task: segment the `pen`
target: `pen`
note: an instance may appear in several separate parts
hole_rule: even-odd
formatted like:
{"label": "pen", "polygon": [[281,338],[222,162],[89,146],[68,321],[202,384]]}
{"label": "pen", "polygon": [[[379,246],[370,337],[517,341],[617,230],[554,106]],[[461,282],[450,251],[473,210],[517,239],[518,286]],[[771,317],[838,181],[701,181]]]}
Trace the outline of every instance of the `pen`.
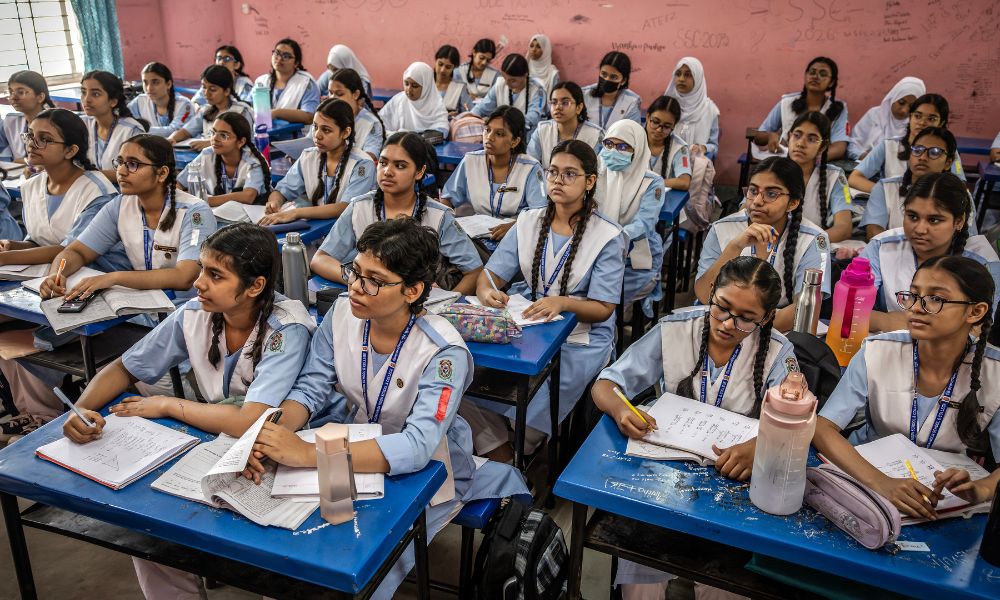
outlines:
{"label": "pen", "polygon": [[95,427],[95,423],[90,421],[68,398],[62,391],[60,388],[54,386],[53,391],[62,402],[72,410],[75,415],[79,418],[89,427]]}
{"label": "pen", "polygon": [[56,284],[59,285],[59,280],[63,272],[66,265],[66,259],[62,258],[57,269],[56,278]]}
{"label": "pen", "polygon": [[645,424],[647,429],[649,429],[650,425],[649,423],[627,398],[621,390],[616,386],[612,387],[614,392],[625,404],[635,415],[639,417],[641,421]]}
{"label": "pen", "polygon": [[501,293],[494,281],[492,275],[490,271],[484,268],[484,271],[487,277],[488,281],[493,289],[499,293]]}
{"label": "pen", "polygon": [[[909,460],[905,458],[904,462],[907,469],[912,479],[919,482],[919,480]],[[922,498],[930,505],[930,500],[926,497],[928,496],[922,494]]]}

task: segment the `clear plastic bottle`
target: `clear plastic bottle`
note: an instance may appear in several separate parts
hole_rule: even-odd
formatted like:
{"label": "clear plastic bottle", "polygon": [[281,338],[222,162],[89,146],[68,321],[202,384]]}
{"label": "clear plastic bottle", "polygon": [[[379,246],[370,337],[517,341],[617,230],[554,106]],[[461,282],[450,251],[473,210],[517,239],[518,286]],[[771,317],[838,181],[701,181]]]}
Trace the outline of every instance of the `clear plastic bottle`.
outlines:
{"label": "clear plastic bottle", "polygon": [[273,125],[272,118],[271,98],[270,87],[259,82],[254,88],[252,92],[252,99],[254,107],[254,126],[255,136],[254,143],[265,159],[270,162],[269,149],[269,132]]}
{"label": "clear plastic bottle", "polygon": [[353,466],[348,441],[348,429],[346,425],[328,423],[316,431],[316,446],[321,518],[334,525],[354,519],[353,500],[356,495],[354,483]]}
{"label": "clear plastic bottle", "polygon": [[842,274],[834,289],[832,314],[826,341],[836,356],[841,367],[846,367],[869,333],[871,312],[876,298],[877,290],[874,285],[874,277],[868,260],[861,257],[855,257],[849,266]]}

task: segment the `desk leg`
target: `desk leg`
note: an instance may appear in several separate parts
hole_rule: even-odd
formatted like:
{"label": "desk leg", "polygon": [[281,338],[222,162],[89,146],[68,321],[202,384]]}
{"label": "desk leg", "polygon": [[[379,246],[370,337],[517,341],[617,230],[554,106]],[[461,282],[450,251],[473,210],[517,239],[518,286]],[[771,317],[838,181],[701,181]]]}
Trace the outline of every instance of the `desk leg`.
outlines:
{"label": "desk leg", "polygon": [[550,406],[550,420],[551,434],[548,441],[548,452],[547,497],[545,508],[554,508],[554,496],[552,492],[559,469],[559,445],[562,441],[560,437],[559,409],[560,405],[560,381],[561,349],[556,354],[551,372],[549,376]]}
{"label": "desk leg", "polygon": [[679,237],[678,235],[679,229],[676,223],[671,226],[670,231],[671,246],[668,253],[668,259],[666,288],[664,296],[664,307],[663,314],[666,315],[672,313],[675,304],[675,300],[677,279],[676,274],[677,270]]}
{"label": "desk leg", "polygon": [[80,341],[84,368],[85,381],[88,383],[93,379],[96,374],[96,362],[90,337],[88,336],[82,335],[79,337]]}
{"label": "desk leg", "polygon": [[981,179],[978,192],[977,191],[978,200],[978,204],[976,204],[977,216],[977,229],[981,229],[983,225],[987,208],[990,204],[994,183]]}
{"label": "desk leg", "polygon": [[515,395],[515,423],[514,432],[515,436],[514,443],[514,463],[518,470],[523,472],[525,467],[524,460],[524,454],[527,406],[530,400],[529,395],[529,378],[526,376],[520,376]]}
{"label": "desk leg", "polygon": [[32,574],[27,545],[16,497],[6,493],[0,493],[0,503],[3,511],[5,524],[10,546],[21,599],[26,600],[36,600],[37,594]]}
{"label": "desk leg", "polygon": [[583,552],[583,539],[588,509],[586,505],[574,502],[572,516],[568,579],[568,599],[573,600],[579,600],[581,596],[581,583]]}
{"label": "desk leg", "polygon": [[430,600],[427,537],[426,512],[422,510],[414,525],[414,537],[413,541],[415,556],[415,564],[418,592],[418,597],[422,600]]}

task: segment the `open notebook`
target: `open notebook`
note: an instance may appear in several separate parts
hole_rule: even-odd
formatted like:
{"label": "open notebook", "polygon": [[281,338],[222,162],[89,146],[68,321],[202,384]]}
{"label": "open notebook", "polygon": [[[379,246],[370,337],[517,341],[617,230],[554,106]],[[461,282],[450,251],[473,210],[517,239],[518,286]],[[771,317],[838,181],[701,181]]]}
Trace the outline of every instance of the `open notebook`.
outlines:
{"label": "open notebook", "polygon": [[[279,465],[272,490],[272,496],[293,498],[299,501],[319,501],[318,468],[297,468]],[[384,498],[384,475],[380,473],[355,473],[354,477],[358,500]],[[351,443],[376,438],[382,434],[381,424],[350,424],[348,436]],[[314,444],[316,429],[297,431],[297,435],[305,441]]]}
{"label": "open notebook", "polygon": [[465,233],[471,238],[475,238],[490,237],[490,229],[499,225],[507,223],[512,223],[513,219],[501,219],[488,215],[477,214],[463,217],[457,217],[456,221]]}
{"label": "open notebook", "polygon": [[92,299],[80,313],[61,313],[57,311],[64,302],[64,297],[54,298],[42,301],[41,308],[50,325],[58,335],[82,326],[128,315],[168,313],[175,309],[174,305],[162,290],[139,290],[118,286],[114,286],[102,291],[96,298]]}
{"label": "open notebook", "polygon": [[[507,310],[515,322],[522,328],[528,326],[542,324],[549,322],[542,318],[527,318],[523,316],[523,311],[527,309],[533,302],[521,294],[514,294],[508,296]],[[482,304],[476,296],[467,296],[466,299],[470,304],[481,306]],[[551,320],[556,321],[561,320],[565,317],[558,315]]]}
{"label": "open notebook", "polygon": [[0,280],[17,281],[35,280],[47,276],[50,265],[49,263],[32,265],[6,265],[0,266]]}
{"label": "open notebook", "polygon": [[[68,290],[79,284],[83,279],[91,277],[105,274],[104,272],[87,267],[81,267],[80,269],[68,277],[66,283],[66,289]],[[47,276],[47,268],[45,273],[33,279],[27,280],[22,283],[23,287],[36,293],[40,293],[40,287]]]}

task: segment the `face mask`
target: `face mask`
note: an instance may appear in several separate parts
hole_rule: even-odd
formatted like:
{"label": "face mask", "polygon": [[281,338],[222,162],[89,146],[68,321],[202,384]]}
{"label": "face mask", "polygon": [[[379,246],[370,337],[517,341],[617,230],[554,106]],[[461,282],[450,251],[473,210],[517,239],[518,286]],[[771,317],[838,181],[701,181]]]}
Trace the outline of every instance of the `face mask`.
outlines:
{"label": "face mask", "polygon": [[605,94],[615,92],[620,89],[621,83],[617,82],[613,82],[599,77],[597,85],[597,89],[601,94]]}
{"label": "face mask", "polygon": [[619,172],[625,170],[631,163],[633,158],[632,154],[619,151],[614,149],[602,148],[600,154],[601,158],[609,170]]}

